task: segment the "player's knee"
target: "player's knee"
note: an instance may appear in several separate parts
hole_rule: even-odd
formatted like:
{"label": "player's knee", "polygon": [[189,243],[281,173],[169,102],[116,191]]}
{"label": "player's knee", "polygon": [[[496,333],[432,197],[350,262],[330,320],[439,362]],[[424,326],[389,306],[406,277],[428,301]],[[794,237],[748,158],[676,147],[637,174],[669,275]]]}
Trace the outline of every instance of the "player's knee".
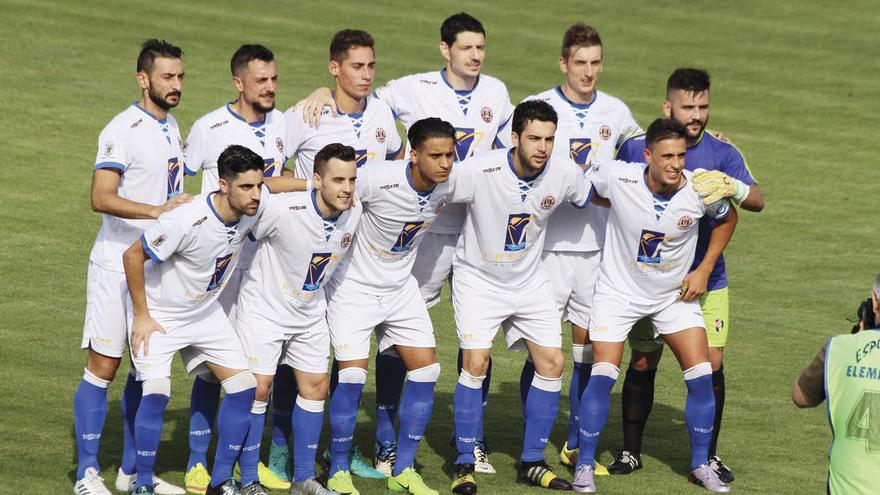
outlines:
{"label": "player's knee", "polygon": [[163,378],[152,378],[143,381],[142,390],[142,396],[155,395],[163,395],[170,398],[171,385],[170,378],[165,377]]}
{"label": "player's knee", "polygon": [[468,372],[471,376],[483,376],[487,373],[490,355],[487,351],[487,353],[465,350],[462,357],[462,368]]}
{"label": "player's knee", "polygon": [[269,397],[271,390],[272,386],[272,382],[271,378],[268,380],[260,379],[256,379],[256,383],[255,400],[260,401],[267,401]]}
{"label": "player's knee", "polygon": [[546,377],[553,378],[561,377],[564,367],[565,359],[561,351],[542,356],[538,359],[533,358],[536,372]]}
{"label": "player's knee", "polygon": [[115,377],[117,371],[121,362],[120,358],[109,357],[90,350],[86,367],[90,373],[103,380],[112,381]]}
{"label": "player's knee", "polygon": [[325,374],[324,374],[312,379],[304,380],[298,380],[297,386],[298,396],[311,401],[324,400],[328,396],[329,390],[329,380]]}
{"label": "player's knee", "polygon": [[630,367],[637,371],[649,371],[656,370],[659,364],[660,359],[662,356],[662,350],[651,352],[652,353],[633,352],[631,360]]}

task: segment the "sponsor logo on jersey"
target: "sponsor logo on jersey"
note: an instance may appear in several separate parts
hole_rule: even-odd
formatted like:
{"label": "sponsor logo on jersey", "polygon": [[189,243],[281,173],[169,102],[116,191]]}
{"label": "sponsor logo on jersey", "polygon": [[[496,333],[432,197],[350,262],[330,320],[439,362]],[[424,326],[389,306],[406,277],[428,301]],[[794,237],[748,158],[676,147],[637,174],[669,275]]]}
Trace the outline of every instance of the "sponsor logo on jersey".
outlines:
{"label": "sponsor logo on jersey", "polygon": [[525,249],[526,245],[526,232],[532,216],[528,213],[510,214],[506,230],[504,251],[519,251]]}
{"label": "sponsor logo on jersey", "polygon": [[380,127],[378,127],[375,134],[376,141],[380,143],[384,143],[386,139],[386,133],[384,129]]}
{"label": "sponsor logo on jersey", "polygon": [[207,216],[203,216],[202,218],[192,224],[193,227],[196,227],[200,225],[206,221],[208,217]]}
{"label": "sponsor logo on jersey", "polygon": [[604,124],[600,127],[599,131],[599,135],[602,140],[606,140],[606,141],[610,138],[612,134],[612,130],[611,129],[608,125]]}
{"label": "sponsor logo on jersey", "polygon": [[340,241],[340,245],[342,249],[347,249],[351,243],[352,237],[353,236],[349,233],[345,233],[342,237]]}
{"label": "sponsor logo on jersey", "polygon": [[228,119],[216,123],[210,126],[210,129],[215,129],[220,127],[229,123],[229,121]]}
{"label": "sponsor logo on jersey", "polygon": [[662,244],[666,237],[664,233],[643,229],[639,241],[637,257],[637,262],[648,263],[661,263],[661,250]]}
{"label": "sponsor logo on jersey", "polygon": [[279,152],[279,153],[283,155],[284,151],[284,146],[283,141],[281,137],[277,137],[276,140],[276,146]]}
{"label": "sponsor logo on jersey", "polygon": [[455,149],[454,162],[459,162],[467,158],[471,155],[473,150],[482,140],[483,136],[482,132],[476,130],[472,128],[455,128],[455,134],[456,138]]}
{"label": "sponsor logo on jersey", "polygon": [[719,333],[723,330],[724,326],[724,321],[721,319],[716,319],[714,323],[715,331]]}
{"label": "sponsor logo on jersey", "polygon": [[111,141],[107,141],[105,145],[103,156],[105,157],[109,157],[112,155],[114,148],[114,143]]}
{"label": "sponsor logo on jersey", "polygon": [[679,218],[677,224],[678,228],[682,231],[686,231],[694,225],[694,219],[691,217],[686,215]]}
{"label": "sponsor logo on jersey", "polygon": [[435,209],[435,213],[439,213],[443,211],[444,208],[446,207],[447,203],[446,199],[440,199],[436,205]]}
{"label": "sponsor logo on jersey", "polygon": [[228,267],[229,267],[232,257],[232,253],[231,253],[224,256],[217,258],[215,264],[215,269],[207,288],[207,292],[215,290],[222,286],[223,279]]}
{"label": "sponsor logo on jersey", "polygon": [[493,117],[493,113],[491,108],[487,106],[484,106],[481,110],[481,111],[480,115],[484,122],[489,123],[492,121]]}
{"label": "sponsor logo on jersey", "polygon": [[182,191],[182,169],[181,164],[177,157],[168,158],[167,194],[167,198],[170,198],[181,193]]}
{"label": "sponsor logo on jersey", "polygon": [[375,156],[375,152],[371,152],[365,149],[360,149],[355,150],[356,160],[356,164],[357,168],[361,167],[372,161]]}
{"label": "sponsor logo on jersey", "polygon": [[130,128],[134,129],[135,128],[139,126],[143,121],[143,119],[141,118],[131,124]]}
{"label": "sponsor logo on jersey", "polygon": [[412,244],[418,234],[424,227],[424,221],[416,221],[414,222],[409,222],[404,225],[394,245],[391,249],[391,252],[399,253],[408,251],[412,248]]}
{"label": "sponsor logo on jersey", "polygon": [[548,195],[543,198],[540,205],[542,209],[547,210],[551,209],[556,204],[556,200],[555,199],[552,195]]}
{"label": "sponsor logo on jersey", "polygon": [[399,187],[399,183],[396,183],[392,184],[388,184],[381,186],[380,185],[380,190],[388,190],[392,189],[397,188]]}
{"label": "sponsor logo on jersey", "polygon": [[264,160],[263,173],[264,177],[272,177],[276,175],[276,171],[278,167],[278,162],[273,158],[265,158]]}
{"label": "sponsor logo on jersey", "polygon": [[289,210],[294,211],[298,211],[307,209],[307,206],[305,205],[293,205],[289,207]]}
{"label": "sponsor logo on jersey", "polygon": [[[618,177],[618,181],[623,183],[630,184],[635,184],[639,183],[639,179],[633,179],[625,177]],[[596,165],[594,169],[594,173],[598,168],[598,165]]]}
{"label": "sponsor logo on jersey", "polygon": [[426,79],[420,79],[419,82],[423,84],[433,85],[437,85],[437,81],[434,81]]}
{"label": "sponsor logo on jersey", "polygon": [[594,146],[590,138],[570,138],[570,159],[582,167],[590,163],[590,153]]}
{"label": "sponsor logo on jersey", "polygon": [[483,173],[493,173],[501,170],[501,167],[499,166],[495,167],[493,167],[487,168],[482,170]]}
{"label": "sponsor logo on jersey", "polygon": [[331,258],[331,253],[313,253],[302,289],[305,291],[314,291],[319,289],[323,280],[324,269],[327,267]]}

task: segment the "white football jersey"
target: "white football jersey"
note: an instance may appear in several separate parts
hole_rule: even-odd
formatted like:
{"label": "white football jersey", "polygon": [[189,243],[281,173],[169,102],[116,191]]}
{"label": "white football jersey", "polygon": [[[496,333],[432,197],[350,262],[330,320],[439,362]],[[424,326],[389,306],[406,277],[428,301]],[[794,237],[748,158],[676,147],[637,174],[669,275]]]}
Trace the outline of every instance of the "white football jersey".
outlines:
{"label": "white football jersey", "polygon": [[[597,90],[593,102],[589,104],[574,104],[564,94],[559,86],[523,100],[541,100],[551,104],[557,113],[558,119],[553,155],[565,157],[584,167],[598,161],[608,162],[614,158],[617,146],[631,135],[642,131],[628,108],[621,100]],[[569,205],[563,205],[555,212],[550,221],[544,249],[548,251],[596,251],[603,247],[609,210],[602,207],[592,208],[586,215]]]}
{"label": "white football jersey", "polygon": [[306,180],[312,176],[315,155],[325,146],[332,143],[341,143],[355,148],[358,167],[392,158],[401,150],[402,142],[397,130],[391,109],[383,101],[368,95],[364,112],[355,114],[335,113],[328,108],[324,108],[318,127],[312,127],[303,122],[302,109],[289,109],[285,114],[288,127],[287,154],[296,160],[295,176]]}
{"label": "white football jersey", "polygon": [[222,152],[230,145],[241,145],[260,155],[264,161],[264,176],[269,177],[279,176],[287,157],[284,153],[286,134],[286,123],[282,112],[275,110],[267,113],[264,121],[250,123],[232,110],[230,103],[207,114],[194,122],[186,141],[185,162],[187,175],[194,175],[201,169],[203,173],[201,193],[206,194],[219,189],[219,179],[217,167],[217,160]]}
{"label": "white football jersey", "polygon": [[670,198],[653,194],[646,184],[646,165],[614,161],[593,163],[592,181],[597,194],[609,199],[611,204],[607,236],[600,268],[599,284],[620,294],[623,299],[634,303],[648,305],[659,303],[675,297],[691,267],[695,254],[700,218],[708,214],[715,218],[723,218],[729,213],[730,207],[726,200],[706,206],[692,186],[692,172],[684,170],[685,184]]}
{"label": "white football jersey", "polygon": [[254,216],[244,216],[233,224],[225,224],[216,211],[212,202],[215,193],[195,196],[192,201],[160,216],[158,220],[144,232],[141,238],[142,246],[153,262],[145,265],[145,283],[148,306],[153,317],[165,321],[190,318],[197,315],[216,299],[222,291],[239,258],[242,245],[264,209],[270,193],[268,187],[262,187],[260,207]]}
{"label": "white football jersey", "polygon": [[545,275],[539,268],[548,220],[555,209],[563,203],[575,203],[584,215],[589,204],[592,190],[587,172],[568,160],[552,157],[538,177],[526,180],[515,175],[511,150],[501,150],[469,159],[457,166],[449,181],[450,195],[448,201],[467,203],[467,217],[455,251],[453,270],[456,276],[474,276],[484,280],[496,287],[512,290]]}
{"label": "white football jersey", "polygon": [[237,311],[259,315],[280,326],[303,326],[324,316],[326,309],[324,282],[328,281],[349,248],[361,217],[362,207],[358,200],[336,219],[326,220],[322,218],[315,200],[316,190],[308,192],[283,193],[271,196],[259,220],[251,233],[251,237],[259,241],[255,258],[241,285]]}
{"label": "white football jersey", "polygon": [[[176,119],[169,114],[161,121],[138,104],[134,103],[116,116],[101,132],[94,169],[113,169],[121,174],[117,190],[118,197],[133,201],[157,206],[183,191],[183,161],[182,144]],[[90,255],[90,260],[105,269],[123,273],[122,254],[155,220],[139,219],[125,219],[106,214],[102,214],[103,222]]]}
{"label": "white football jersey", "polygon": [[364,208],[364,213],[354,238],[354,244],[349,257],[342,262],[334,277],[334,283],[355,284],[370,294],[389,294],[401,289],[409,278],[417,249],[427,229],[433,224],[439,213],[447,204],[448,183],[437,184],[432,191],[425,193],[416,192],[411,182],[408,159],[399,161],[381,162],[359,169],[357,181],[357,196]]}
{"label": "white football jersey", "polygon": [[[455,127],[457,140],[454,157],[455,163],[491,151],[494,145],[503,148],[509,139],[499,138],[499,130],[507,124],[513,113],[507,89],[503,82],[490,76],[480,75],[473,89],[468,91],[455,91],[448,82],[442,70],[406,76],[389,82],[375,91],[376,96],[386,102],[408,131],[413,123],[426,117],[438,117]],[[450,205],[436,221],[432,232],[444,234],[459,234],[466,210],[463,205]]]}

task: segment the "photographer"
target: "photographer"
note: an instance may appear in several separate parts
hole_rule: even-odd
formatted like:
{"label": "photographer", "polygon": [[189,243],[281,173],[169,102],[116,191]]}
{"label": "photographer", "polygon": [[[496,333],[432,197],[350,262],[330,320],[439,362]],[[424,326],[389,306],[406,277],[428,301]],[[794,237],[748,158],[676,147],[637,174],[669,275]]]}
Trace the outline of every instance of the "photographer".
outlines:
{"label": "photographer", "polygon": [[808,366],[799,374],[792,388],[792,399],[799,408],[815,407],[827,399],[829,419],[834,433],[830,457],[828,494],[874,493],[876,489],[875,473],[880,466],[880,330],[876,322],[880,321],[880,274],[875,279],[871,297],[861,303],[858,310],[859,322],[853,327],[851,335],[841,335],[830,338]]}

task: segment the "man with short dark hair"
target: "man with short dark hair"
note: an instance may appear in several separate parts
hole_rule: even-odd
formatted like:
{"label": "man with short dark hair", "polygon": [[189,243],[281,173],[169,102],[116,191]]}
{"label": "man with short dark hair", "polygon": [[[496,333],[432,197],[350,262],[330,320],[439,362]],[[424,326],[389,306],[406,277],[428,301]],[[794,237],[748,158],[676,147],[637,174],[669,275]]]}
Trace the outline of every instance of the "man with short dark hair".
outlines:
{"label": "man with short dark hair", "polygon": [[[724,194],[747,211],[762,211],[764,204],[764,198],[741,153],[735,146],[716,137],[707,127],[709,118],[710,76],[705,70],[691,68],[678,68],[669,76],[663,108],[666,115],[686,128],[687,155],[685,165],[687,169],[694,172],[694,183],[704,195],[712,194],[720,186],[729,185]],[[622,390],[624,446],[608,469],[613,474],[627,474],[642,467],[641,443],[645,425],[652,406],[656,372],[662,353],[662,342],[656,342],[649,325],[638,323],[629,337],[632,355]],[[728,286],[723,254],[713,266],[707,266],[711,271],[697,275],[708,277],[707,293],[699,299],[706,325],[716,407],[709,453],[710,465],[725,483],[734,481],[734,475],[717,454],[716,449],[721,426],[725,397],[723,354],[730,328]],[[617,160],[637,162],[643,161],[645,142],[643,133],[627,140],[620,147]],[[701,221],[693,270],[699,267],[707,250],[714,220],[705,216]]]}
{"label": "man with short dark hair", "polygon": [[[92,210],[103,214],[103,222],[89,258],[86,310],[82,346],[88,353],[85,371],[74,396],[74,417],[78,464],[74,492],[79,495],[110,495],[101,478],[97,455],[107,410],[107,387],[116,374],[127,343],[125,304],[127,296],[121,254],[161,214],[189,201],[191,196],[183,193],[183,154],[177,122],[168,112],[180,102],[184,75],[181,49],[163,40],[150,39],[144,42],[137,60],[136,79],[141,91],[140,99],[115,117],[101,132],[92,181],[91,196]],[[117,490],[130,491],[135,475],[134,421],[141,395],[141,384],[136,380],[133,368],[129,373],[121,403],[124,420],[124,448],[116,483]],[[156,478],[151,481],[158,494],[183,494],[182,489]]]}
{"label": "man with short dark hair", "polygon": [[[693,187],[692,173],[684,169],[687,130],[672,119],[657,119],[647,129],[643,159],[648,164],[617,162],[593,164],[592,182],[598,195],[611,202],[608,228],[591,315],[590,332],[595,361],[589,381],[581,400],[579,452],[573,487],[577,493],[595,493],[594,476],[595,449],[607,419],[611,388],[617,379],[625,341],[635,322],[646,317],[652,322],[655,337],[661,336],[674,352],[682,368],[688,393],[685,409],[685,421],[691,440],[691,481],[713,492],[728,492],[729,488],[708,465],[708,451],[714,413],[711,374],[703,317],[697,299],[706,292],[706,279],[700,275],[717,260],[733,233],[737,215],[725,199],[708,205]],[[696,272],[689,271],[695,255],[699,219],[708,215],[716,219],[706,256]]]}
{"label": "man with short dark hair", "polygon": [[[202,171],[202,194],[208,194],[218,189],[219,182],[217,161],[220,154],[230,145],[243,145],[263,158],[263,177],[277,177],[284,171],[283,166],[287,158],[286,152],[287,126],[282,112],[274,108],[278,74],[273,52],[260,44],[244,44],[231,56],[230,67],[233,86],[238,93],[238,98],[203,116],[194,123],[187,138],[186,159],[186,171],[189,176]],[[221,387],[208,369],[199,369],[192,387],[189,438],[190,455],[187,463],[185,478],[187,489],[194,493],[204,493],[210,480],[208,472],[206,455],[212,436],[213,425],[218,405]],[[248,270],[256,248],[255,243],[245,242],[237,269],[228,277],[227,286],[218,301],[233,322],[241,279]],[[289,481],[260,464],[260,477],[263,484],[273,489],[289,489]],[[285,423],[280,429],[289,433],[289,408],[281,406],[273,416],[275,423]],[[292,409],[292,396],[288,402]]]}

